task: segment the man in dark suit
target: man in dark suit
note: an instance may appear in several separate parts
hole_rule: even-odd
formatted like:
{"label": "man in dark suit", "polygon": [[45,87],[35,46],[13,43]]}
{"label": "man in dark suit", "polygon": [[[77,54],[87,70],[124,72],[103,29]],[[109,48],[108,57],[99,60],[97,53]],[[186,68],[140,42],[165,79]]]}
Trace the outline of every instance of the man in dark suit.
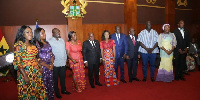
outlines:
{"label": "man in dark suit", "polygon": [[91,31],[90,33],[89,31],[88,36],[89,37],[88,40],[84,41],[83,44],[83,51],[82,49],[83,55],[84,63],[87,68],[88,66],[88,72],[89,80],[91,87],[91,88],[95,88],[94,83],[93,72],[95,76],[95,84],[99,86],[102,86],[102,84],[100,84],[99,79],[99,71],[100,57],[101,55],[100,50],[100,46],[99,41],[94,39],[94,35]]}
{"label": "man in dark suit", "polygon": [[174,58],[175,68],[175,80],[183,80],[185,81],[184,75],[183,74],[186,69],[187,71],[186,60],[187,52],[188,52],[190,44],[189,39],[189,33],[188,31],[184,29],[184,21],[182,20],[180,20],[178,24],[178,28],[174,30],[174,33],[177,40],[177,45],[174,51],[174,55],[175,59]]}
{"label": "man in dark suit", "polygon": [[195,59],[196,65],[198,66],[199,72],[200,70],[200,51],[199,46],[196,42],[195,38],[192,38],[192,40],[190,44],[189,54]]}
{"label": "man in dark suit", "polygon": [[111,36],[111,40],[112,38],[115,42],[116,46],[115,49],[116,47],[116,53],[115,66],[114,64],[116,74],[118,78],[118,65],[120,65],[120,71],[121,75],[120,80],[121,82],[126,83],[126,81],[124,79],[124,60],[126,57],[127,52],[128,48],[126,37],[126,35],[121,33],[121,29],[120,26],[115,26],[115,33]]}
{"label": "man in dark suit", "polygon": [[127,39],[128,49],[126,57],[128,66],[128,72],[129,78],[129,82],[132,82],[132,80],[141,81],[136,77],[137,73],[138,59],[139,57],[140,59],[140,56],[138,52],[139,47],[139,43],[140,42],[136,41],[138,37],[136,35],[135,37],[135,32],[134,28],[130,28],[129,35],[128,34]]}

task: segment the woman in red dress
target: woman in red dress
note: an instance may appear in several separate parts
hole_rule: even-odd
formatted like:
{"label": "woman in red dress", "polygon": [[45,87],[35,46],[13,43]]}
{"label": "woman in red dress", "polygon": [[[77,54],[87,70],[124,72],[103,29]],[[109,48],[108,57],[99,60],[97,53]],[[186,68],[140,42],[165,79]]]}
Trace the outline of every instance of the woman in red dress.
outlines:
{"label": "woman in red dress", "polygon": [[77,40],[76,32],[72,31],[71,30],[68,34],[68,38],[69,40],[70,41],[66,42],[66,49],[69,60],[70,68],[72,69],[73,75],[73,82],[72,80],[73,89],[74,89],[78,92],[82,92],[86,87],[85,73],[83,60],[82,51],[82,47],[81,42]]}
{"label": "woman in red dress", "polygon": [[115,57],[116,53],[115,48],[115,44],[114,40],[110,39],[110,32],[106,30],[105,30],[102,35],[102,41],[100,42],[101,54],[103,58],[104,70],[104,78],[105,76],[104,80],[107,87],[115,85],[118,85],[119,83],[119,81],[117,79],[114,67]]}

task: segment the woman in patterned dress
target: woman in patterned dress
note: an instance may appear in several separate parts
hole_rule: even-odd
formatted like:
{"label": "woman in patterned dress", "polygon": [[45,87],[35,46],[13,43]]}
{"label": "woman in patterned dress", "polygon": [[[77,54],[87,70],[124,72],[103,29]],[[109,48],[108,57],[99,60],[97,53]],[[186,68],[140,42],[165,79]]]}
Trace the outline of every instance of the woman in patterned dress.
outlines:
{"label": "woman in patterned dress", "polygon": [[77,40],[76,32],[72,31],[71,30],[68,34],[68,36],[69,42],[66,42],[66,49],[69,60],[70,68],[72,69],[73,75],[73,82],[72,80],[73,89],[74,89],[78,92],[82,92],[86,87],[85,73],[83,60],[82,51],[82,47],[81,42]]}
{"label": "woman in patterned dress", "polygon": [[195,60],[188,52],[186,58],[187,71],[195,71],[195,65],[196,67]]}
{"label": "woman in patterned dress", "polygon": [[35,45],[34,47],[32,40],[33,36],[31,28],[28,26],[23,25],[18,31],[16,37],[14,47],[14,59],[13,63],[14,67],[17,71],[17,79],[18,95],[18,99],[23,100],[46,100],[47,98],[44,85],[42,80],[41,67],[38,66],[38,62],[36,58],[38,51],[36,47]]}
{"label": "woman in patterned dress", "polygon": [[37,47],[38,51],[39,62],[42,66],[43,71],[42,75],[42,79],[44,83],[47,95],[48,96],[48,100],[54,100],[54,86],[53,75],[54,59],[54,54],[52,53],[52,49],[50,45],[46,40],[46,36],[45,31],[43,28],[38,28],[34,30],[34,40],[36,41],[34,41]]}
{"label": "woman in patterned dress", "polygon": [[160,54],[161,60],[157,75],[156,80],[156,81],[171,82],[174,80],[173,71],[173,66],[172,62],[173,58],[173,51],[177,44],[176,38],[174,34],[170,32],[170,25],[168,24],[164,24],[162,29],[164,30],[164,33],[161,33],[159,36],[158,41],[158,45],[160,48]]}
{"label": "woman in patterned dress", "polygon": [[110,39],[110,32],[107,30],[105,30],[102,35],[102,41],[100,42],[101,54],[103,59],[104,69],[104,81],[107,87],[113,86],[114,85],[118,85],[119,83],[119,81],[117,79],[114,67],[115,58],[116,54],[115,48],[115,44],[114,40]]}

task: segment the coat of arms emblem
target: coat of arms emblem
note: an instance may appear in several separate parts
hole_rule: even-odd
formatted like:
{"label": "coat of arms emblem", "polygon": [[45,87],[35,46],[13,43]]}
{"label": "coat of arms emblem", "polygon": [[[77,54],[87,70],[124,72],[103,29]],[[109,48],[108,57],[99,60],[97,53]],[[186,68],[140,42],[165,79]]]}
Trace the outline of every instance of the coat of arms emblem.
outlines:
{"label": "coat of arms emblem", "polygon": [[[87,12],[86,13],[85,7],[89,4],[84,0],[79,0],[80,4],[77,4],[77,1],[75,0],[61,0],[61,4],[65,7],[64,8],[62,12],[63,13],[65,14],[65,17],[72,17],[72,19],[77,19],[79,17],[84,17],[84,16]],[[70,6],[70,1],[72,1],[73,4],[71,5]]]}

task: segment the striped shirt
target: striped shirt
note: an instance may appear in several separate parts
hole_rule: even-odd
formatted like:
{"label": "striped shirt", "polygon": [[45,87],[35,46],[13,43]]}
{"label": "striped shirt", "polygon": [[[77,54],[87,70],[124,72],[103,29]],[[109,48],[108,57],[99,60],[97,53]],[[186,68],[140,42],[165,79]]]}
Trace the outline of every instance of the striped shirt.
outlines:
{"label": "striped shirt", "polygon": [[65,41],[61,38],[60,37],[57,41],[56,38],[53,37],[48,40],[50,41],[48,41],[52,48],[52,51],[55,56],[54,65],[55,67],[59,67],[64,66],[66,65],[67,57],[65,46]]}
{"label": "striped shirt", "polygon": [[[153,48],[153,46],[157,43],[158,39],[158,34],[155,30],[151,29],[149,33],[145,28],[144,30],[143,30],[139,33],[137,41],[142,42],[146,47],[147,48]],[[142,53],[147,53],[147,51],[143,48],[140,46],[138,51]],[[159,53],[158,47],[156,47],[153,51],[152,53]]]}

